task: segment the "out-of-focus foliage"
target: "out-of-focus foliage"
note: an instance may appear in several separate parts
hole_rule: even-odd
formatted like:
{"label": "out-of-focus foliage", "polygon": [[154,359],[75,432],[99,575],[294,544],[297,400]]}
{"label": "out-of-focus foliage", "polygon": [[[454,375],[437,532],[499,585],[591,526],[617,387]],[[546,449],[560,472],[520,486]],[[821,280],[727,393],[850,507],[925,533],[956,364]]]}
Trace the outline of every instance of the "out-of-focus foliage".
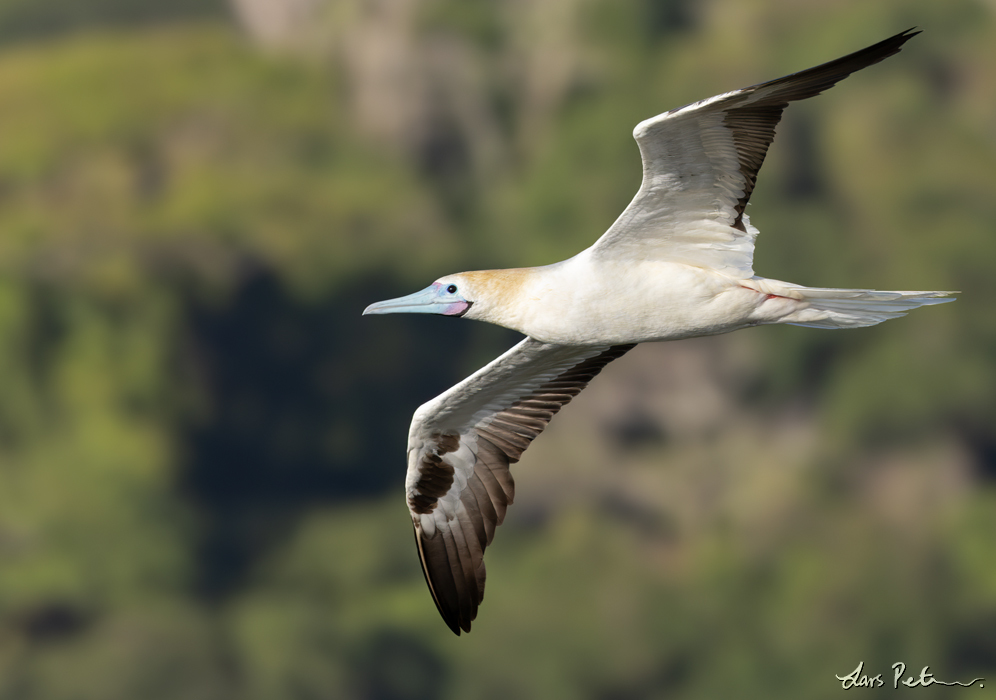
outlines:
{"label": "out-of-focus foliage", "polygon": [[[0,12],[0,700],[84,699],[829,697],[859,661],[891,682],[891,663],[927,666],[943,681],[996,676],[996,430],[996,280],[996,35],[992,2],[577,1],[470,3],[453,0],[235,0],[231,3],[5,0]],[[543,264],[569,256],[594,241],[635,193],[641,172],[631,126],[665,109],[834,58],[913,25],[925,29],[899,55],[788,111],[752,198],[759,274],[820,286],[961,289],[960,301],[870,329],[837,333],[785,327],[639,349],[611,367],[550,428],[516,468],[517,501],[488,555],[489,591],[473,634],[455,639],[439,620],[418,569],[402,494],[406,425],[415,407],[509,346],[514,335],[447,318],[359,318],[364,304],[414,289],[453,269]],[[933,698],[979,691],[935,687],[919,693]]]}
{"label": "out-of-focus foliage", "polygon": [[110,27],[147,26],[164,22],[209,18],[222,19],[226,17],[226,6],[223,0],[173,0],[164,3],[138,2],[131,0],[46,0],[39,2],[32,0],[0,0],[0,42],[35,41],[42,38],[94,28]]}

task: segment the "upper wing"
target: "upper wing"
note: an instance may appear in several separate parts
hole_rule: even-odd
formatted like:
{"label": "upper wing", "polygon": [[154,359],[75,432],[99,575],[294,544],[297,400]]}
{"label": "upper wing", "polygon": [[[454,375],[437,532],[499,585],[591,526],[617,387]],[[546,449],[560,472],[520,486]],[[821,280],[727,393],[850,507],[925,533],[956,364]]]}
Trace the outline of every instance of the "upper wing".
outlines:
{"label": "upper wing", "polygon": [[854,72],[896,54],[904,43],[918,32],[908,30],[872,46],[830,62],[768,82],[717,96],[661,114],[638,125],[633,132],[643,159],[643,182],[636,196],[612,226],[589,250],[598,257],[646,259],[657,258],[709,267],[744,279],[752,276],[753,243],[758,230],[751,226],[744,211],[755,184],[756,178],[783,111],[790,101],[813,97]]}
{"label": "upper wing", "polygon": [[416,411],[409,434],[406,492],[415,530],[415,537],[426,581],[442,618],[456,634],[469,630],[483,596],[485,580],[484,553],[514,496],[514,485],[509,468],[560,409],[579,393],[606,364],[635,346],[589,347],[549,345],[528,337],[499,358]]}

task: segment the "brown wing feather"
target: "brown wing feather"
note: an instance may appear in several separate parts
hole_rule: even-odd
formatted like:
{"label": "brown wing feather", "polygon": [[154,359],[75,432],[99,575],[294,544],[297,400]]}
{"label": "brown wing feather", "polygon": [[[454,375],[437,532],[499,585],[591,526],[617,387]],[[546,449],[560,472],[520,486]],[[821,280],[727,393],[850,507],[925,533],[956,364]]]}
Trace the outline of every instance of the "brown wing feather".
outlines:
{"label": "brown wing feather", "polygon": [[643,162],[643,180],[636,196],[591,250],[599,258],[622,259],[661,259],[708,267],[734,276],[753,277],[754,239],[758,231],[747,224],[745,208],[785,107],[791,102],[819,94],[852,73],[894,55],[916,32],[910,30],[838,59],[774,80],[709,98],[661,114],[639,123],[634,130]]}
{"label": "brown wing feather", "polygon": [[[496,528],[503,521],[507,507],[514,498],[514,484],[509,467],[544,429],[555,414],[575,396],[610,362],[631,349],[634,345],[615,346],[568,369],[552,380],[544,383],[482,421],[459,439],[476,438],[476,461],[467,486],[460,495],[463,510],[428,537],[416,523],[415,534],[424,576],[440,615],[454,633],[469,632],[483,598],[486,573],[483,557],[485,548],[492,542]],[[417,494],[408,500],[414,514],[435,507],[438,497]],[[457,450],[453,434],[439,437],[435,455]],[[437,493],[441,482],[437,474],[426,478],[426,485],[431,493]],[[435,459],[424,459],[423,464],[431,467],[430,472],[440,470]],[[449,477],[452,484],[452,468]]]}
{"label": "brown wing feather", "polygon": [[725,110],[724,124],[732,130],[741,172],[744,178],[744,190],[735,207],[737,218],[732,226],[746,232],[742,219],[744,210],[756,183],[757,174],[775,135],[775,128],[789,102],[816,96],[851,74],[897,53],[905,42],[920,32],[908,30],[871,46],[821,65],[738,91],[747,98],[742,106],[732,106]]}

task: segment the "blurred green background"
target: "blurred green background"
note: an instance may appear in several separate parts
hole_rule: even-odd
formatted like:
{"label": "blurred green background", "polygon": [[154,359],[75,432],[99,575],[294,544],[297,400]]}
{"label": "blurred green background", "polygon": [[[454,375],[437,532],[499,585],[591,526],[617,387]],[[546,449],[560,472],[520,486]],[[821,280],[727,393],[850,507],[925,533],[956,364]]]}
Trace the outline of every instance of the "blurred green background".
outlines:
{"label": "blurred green background", "polygon": [[[837,679],[862,662],[888,686],[862,694],[913,693],[923,697],[988,697],[996,685],[996,53],[996,5],[992,1],[576,0],[467,2],[463,0],[0,0],[0,700],[458,699],[824,698],[843,692]],[[515,469],[519,496],[488,555],[488,593],[471,635],[455,638],[438,618],[419,569],[403,495],[407,425],[414,409],[514,343],[515,333],[442,318],[359,317],[365,304],[411,291],[452,270],[547,264],[585,248],[611,223],[638,187],[641,169],[631,127],[663,110],[830,60],[912,26],[924,29],[900,54],[787,111],[753,197],[758,274],[816,286],[963,290],[958,302],[857,332],[773,327],[638,349],[610,367],[543,435]],[[948,681],[987,677],[986,687],[891,691],[891,664],[898,660]]]}

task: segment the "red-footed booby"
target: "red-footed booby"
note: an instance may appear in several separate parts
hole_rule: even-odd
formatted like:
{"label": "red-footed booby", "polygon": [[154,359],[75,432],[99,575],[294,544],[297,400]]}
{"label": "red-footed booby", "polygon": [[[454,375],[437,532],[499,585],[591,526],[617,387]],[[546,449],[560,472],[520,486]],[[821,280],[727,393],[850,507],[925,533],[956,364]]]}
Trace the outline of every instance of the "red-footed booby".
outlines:
{"label": "red-footed booby", "polygon": [[895,54],[916,31],[909,30],[879,43],[817,67],[681,107],[640,123],[633,131],[643,160],[643,182],[636,196],[610,228],[594,245],[566,261],[541,267],[457,273],[440,278],[422,292],[370,305],[363,314],[432,313],[482,320],[522,332],[528,336],[509,351],[416,411],[409,431],[406,493],[425,580],[441,616],[453,632],[469,631],[483,597],[485,582],[484,554],[515,495],[510,468],[551,420],[604,366],[640,343],[723,333],[754,325],[783,323],[820,328],[848,328],[874,325],[923,305],[953,301],[948,291],[882,291],[807,287],[757,276],[751,267],[756,233],[744,211],[776,126],[788,102],[815,96],[854,72]]}

